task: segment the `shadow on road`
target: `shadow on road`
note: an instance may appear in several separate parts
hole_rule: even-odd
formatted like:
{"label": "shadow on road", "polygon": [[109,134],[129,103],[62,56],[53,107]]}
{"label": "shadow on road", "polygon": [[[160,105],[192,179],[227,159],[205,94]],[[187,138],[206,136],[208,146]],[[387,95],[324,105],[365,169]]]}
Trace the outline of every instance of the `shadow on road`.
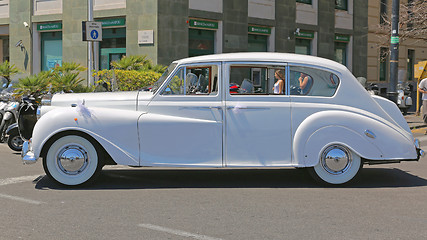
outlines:
{"label": "shadow on road", "polygon": [[[105,189],[159,189],[182,188],[321,188],[325,187],[314,182],[305,169],[249,169],[231,169],[219,170],[215,169],[199,170],[182,170],[146,169],[128,169],[124,170],[103,170],[101,174],[95,182],[88,186],[81,186],[77,188],[82,190]],[[427,180],[398,169],[384,168],[365,168],[355,181],[343,187],[346,188],[375,188],[418,187],[427,185]],[[36,189],[70,189],[54,182],[46,176],[36,182]]]}

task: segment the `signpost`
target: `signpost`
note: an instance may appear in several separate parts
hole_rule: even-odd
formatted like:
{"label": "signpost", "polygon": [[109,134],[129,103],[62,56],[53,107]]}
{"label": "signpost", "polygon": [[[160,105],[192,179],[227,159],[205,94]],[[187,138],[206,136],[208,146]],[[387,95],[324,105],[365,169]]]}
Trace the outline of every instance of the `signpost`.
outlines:
{"label": "signpost", "polygon": [[102,24],[101,22],[87,21],[88,22],[83,22],[82,26],[83,30],[83,41],[102,41]]}

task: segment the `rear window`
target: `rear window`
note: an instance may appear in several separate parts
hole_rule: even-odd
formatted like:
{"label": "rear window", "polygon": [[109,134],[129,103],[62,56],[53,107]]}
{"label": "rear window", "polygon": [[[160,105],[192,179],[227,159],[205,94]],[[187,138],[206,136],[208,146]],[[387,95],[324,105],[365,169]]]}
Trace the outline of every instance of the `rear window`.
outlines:
{"label": "rear window", "polygon": [[340,83],[340,80],[338,76],[331,72],[319,69],[307,67],[294,66],[290,66],[290,95],[296,95],[317,96],[332,97],[335,93]]}

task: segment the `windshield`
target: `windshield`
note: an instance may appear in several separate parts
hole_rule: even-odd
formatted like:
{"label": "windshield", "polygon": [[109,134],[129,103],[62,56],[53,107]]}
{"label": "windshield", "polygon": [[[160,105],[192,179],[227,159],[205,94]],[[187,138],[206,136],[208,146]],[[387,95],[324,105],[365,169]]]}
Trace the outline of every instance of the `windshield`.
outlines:
{"label": "windshield", "polygon": [[176,63],[172,63],[166,70],[162,75],[153,85],[151,89],[151,91],[155,93],[158,89],[163,83],[167,78],[172,71],[173,71],[177,64]]}

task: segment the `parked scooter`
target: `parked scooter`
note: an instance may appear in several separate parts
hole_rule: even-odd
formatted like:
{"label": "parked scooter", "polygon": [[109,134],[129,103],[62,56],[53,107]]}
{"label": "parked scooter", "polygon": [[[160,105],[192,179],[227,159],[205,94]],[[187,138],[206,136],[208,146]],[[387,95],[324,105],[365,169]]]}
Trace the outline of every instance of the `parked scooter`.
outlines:
{"label": "parked scooter", "polygon": [[399,108],[405,116],[407,114],[408,110],[412,105],[412,99],[410,96],[413,88],[411,84],[407,84],[405,87],[404,84],[400,82],[397,86],[397,104]]}
{"label": "parked scooter", "polygon": [[6,131],[7,136],[8,134],[8,138],[7,142],[9,147],[13,150],[18,152],[22,150],[23,141],[19,133],[18,128],[18,123],[13,123],[15,124],[11,124]]}
{"label": "parked scooter", "polygon": [[0,124],[0,142],[5,142],[7,137],[7,130],[11,124],[15,123],[17,120],[17,112],[19,108],[20,105],[19,102],[9,102],[4,109],[4,114],[2,120]]}

